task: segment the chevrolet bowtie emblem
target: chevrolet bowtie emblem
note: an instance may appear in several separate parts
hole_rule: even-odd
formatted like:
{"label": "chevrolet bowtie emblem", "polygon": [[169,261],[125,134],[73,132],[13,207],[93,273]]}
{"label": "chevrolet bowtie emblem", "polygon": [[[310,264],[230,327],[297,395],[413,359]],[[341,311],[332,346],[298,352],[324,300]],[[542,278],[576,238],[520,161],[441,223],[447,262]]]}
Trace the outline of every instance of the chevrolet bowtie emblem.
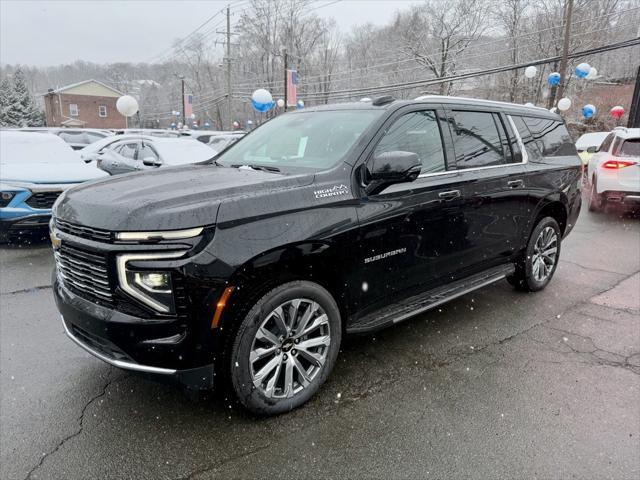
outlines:
{"label": "chevrolet bowtie emblem", "polygon": [[60,248],[62,241],[57,235],[56,229],[52,229],[50,232],[50,238],[52,246],[54,250],[58,250]]}

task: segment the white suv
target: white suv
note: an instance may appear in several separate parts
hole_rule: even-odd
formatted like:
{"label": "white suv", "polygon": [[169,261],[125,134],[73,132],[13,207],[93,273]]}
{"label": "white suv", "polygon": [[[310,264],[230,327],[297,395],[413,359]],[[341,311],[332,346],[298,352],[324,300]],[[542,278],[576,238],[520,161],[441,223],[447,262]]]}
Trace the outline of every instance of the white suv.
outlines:
{"label": "white suv", "polygon": [[588,165],[588,179],[591,185],[591,192],[589,198],[589,211],[601,211],[606,205],[616,203],[631,207],[640,207],[640,128],[630,128],[618,127],[609,134],[595,154],[591,158]]}

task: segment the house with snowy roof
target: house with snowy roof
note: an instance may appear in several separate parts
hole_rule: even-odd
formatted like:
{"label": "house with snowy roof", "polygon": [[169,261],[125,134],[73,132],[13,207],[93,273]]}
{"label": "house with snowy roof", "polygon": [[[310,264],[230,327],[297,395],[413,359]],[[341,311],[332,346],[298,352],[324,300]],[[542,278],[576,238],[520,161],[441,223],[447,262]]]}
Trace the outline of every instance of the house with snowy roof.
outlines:
{"label": "house with snowy roof", "polygon": [[126,118],[119,113],[116,108],[116,101],[123,93],[105,83],[91,79],[54,89],[50,89],[43,95],[47,126],[52,127],[119,129],[126,128]]}

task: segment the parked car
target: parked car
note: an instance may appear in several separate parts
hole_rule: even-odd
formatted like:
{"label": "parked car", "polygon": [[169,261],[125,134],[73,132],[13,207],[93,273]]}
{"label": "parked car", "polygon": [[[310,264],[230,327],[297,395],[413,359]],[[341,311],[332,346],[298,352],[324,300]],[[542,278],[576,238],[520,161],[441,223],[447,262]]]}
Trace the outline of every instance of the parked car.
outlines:
{"label": "parked car", "polygon": [[[576,224],[581,204],[581,162],[561,117],[544,109],[504,103],[439,96],[424,96],[412,101],[395,101],[388,96],[372,101],[308,108],[275,117],[208,163],[132,175],[68,191],[56,206],[52,226],[58,275],[53,290],[67,335],[81,347],[115,367],[176,379],[194,390],[227,382],[245,408],[260,414],[280,414],[304,404],[320,387],[334,367],[343,335],[372,332],[401,322],[469,292],[504,279],[523,291],[539,291],[548,285],[556,271],[562,242]],[[83,271],[100,272],[86,282]]]}
{"label": "parked car", "polygon": [[151,142],[158,137],[153,136],[133,133],[128,134],[114,135],[97,141],[87,146],[80,150],[80,155],[83,160],[88,163],[96,159],[95,153],[100,153],[110,149],[112,149],[127,142],[137,142],[142,141],[147,142]]}
{"label": "parked car", "polygon": [[598,149],[602,143],[609,134],[609,132],[592,132],[581,135],[576,142],[576,147],[579,155],[584,165],[588,165],[589,161],[592,156]]}
{"label": "parked car", "polygon": [[53,204],[63,190],[80,183],[108,175],[93,166],[84,164],[79,157],[62,139],[54,135],[38,133],[13,131],[0,131],[0,236],[5,241],[11,234],[46,227],[49,221]]}
{"label": "parked car", "polygon": [[59,128],[41,127],[43,128],[33,127],[21,128],[20,131],[40,133],[48,133],[56,135],[63,139],[67,143],[75,150],[79,150],[94,142],[114,135],[113,132],[107,130],[93,129]]}
{"label": "parked car", "polygon": [[591,158],[588,165],[587,177],[590,184],[589,211],[599,211],[611,204],[618,204],[626,208],[637,208],[640,204],[640,128],[632,128],[616,127],[606,138],[602,143],[598,151]]}
{"label": "parked car", "polygon": [[[230,135],[235,136],[242,136],[246,133],[242,131],[224,131],[202,130],[189,130],[182,133],[201,142],[207,144],[211,145],[211,141],[215,138],[226,137]],[[215,150],[221,151],[220,147]]]}
{"label": "parked car", "polygon": [[115,131],[115,135],[124,135],[133,134],[146,135],[156,137],[176,138],[188,136],[183,132],[178,130],[158,129],[121,129]]}
{"label": "parked car", "polygon": [[208,143],[210,147],[219,152],[220,152],[236,142],[247,134],[243,132],[244,133],[232,133],[220,134],[212,136],[211,137]]}
{"label": "parked car", "polygon": [[193,139],[185,139],[152,137],[145,139],[132,137],[122,141],[110,144],[99,153],[83,157],[87,159],[95,158],[97,167],[112,175],[127,173],[152,168],[182,165],[200,162],[210,159],[218,153],[206,145]]}

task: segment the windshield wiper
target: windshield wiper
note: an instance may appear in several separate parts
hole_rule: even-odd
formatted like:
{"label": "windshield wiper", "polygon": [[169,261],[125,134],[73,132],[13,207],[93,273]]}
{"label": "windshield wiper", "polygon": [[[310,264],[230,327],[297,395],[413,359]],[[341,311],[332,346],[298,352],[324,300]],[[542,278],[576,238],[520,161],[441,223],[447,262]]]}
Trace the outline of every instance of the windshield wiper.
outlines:
{"label": "windshield wiper", "polygon": [[235,164],[231,166],[234,168],[247,167],[249,167],[255,170],[258,170],[270,172],[280,172],[280,169],[276,167],[256,164]]}

